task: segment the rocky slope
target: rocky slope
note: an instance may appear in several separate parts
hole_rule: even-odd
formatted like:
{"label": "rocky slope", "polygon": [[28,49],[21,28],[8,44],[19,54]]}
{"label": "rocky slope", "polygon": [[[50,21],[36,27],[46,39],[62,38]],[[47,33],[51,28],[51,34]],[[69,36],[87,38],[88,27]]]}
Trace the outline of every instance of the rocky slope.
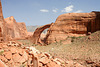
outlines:
{"label": "rocky slope", "polygon": [[55,56],[64,60],[72,60],[81,64],[87,67],[99,67],[100,65],[100,31],[97,31],[97,32],[90,34],[92,35],[87,36],[73,37],[69,37],[70,40],[71,38],[71,43],[68,43],[68,39],[60,41],[60,42],[53,43],[46,46],[36,46],[37,49],[41,51],[50,53],[52,56]]}
{"label": "rocky slope", "polygon": [[[36,47],[23,47],[23,46],[20,42],[12,41],[7,42],[9,43],[4,43],[0,44],[0,61],[3,61],[1,62],[0,63],[2,66],[4,65],[8,67],[28,67],[26,66],[31,67],[67,67],[65,66],[69,67],[71,66],[86,67],[76,62],[72,61],[64,61],[58,58],[54,57],[53,57],[49,54],[46,52],[41,52],[36,49],[34,48]],[[5,63],[2,63],[3,62]]]}

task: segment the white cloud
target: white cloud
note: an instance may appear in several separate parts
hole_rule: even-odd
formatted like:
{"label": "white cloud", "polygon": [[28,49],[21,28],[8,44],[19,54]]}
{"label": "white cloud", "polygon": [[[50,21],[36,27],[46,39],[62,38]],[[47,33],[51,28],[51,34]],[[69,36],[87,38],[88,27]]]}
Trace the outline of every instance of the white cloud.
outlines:
{"label": "white cloud", "polygon": [[55,13],[56,13],[58,9],[57,8],[55,9],[51,10]]}
{"label": "white cloud", "polygon": [[39,11],[44,12],[48,12],[50,11],[46,9],[42,9]]}
{"label": "white cloud", "polygon": [[62,10],[61,12],[71,12],[72,11],[74,6],[72,5],[71,5],[67,7]]}
{"label": "white cloud", "polygon": [[79,13],[84,12],[82,10],[78,10],[73,13]]}

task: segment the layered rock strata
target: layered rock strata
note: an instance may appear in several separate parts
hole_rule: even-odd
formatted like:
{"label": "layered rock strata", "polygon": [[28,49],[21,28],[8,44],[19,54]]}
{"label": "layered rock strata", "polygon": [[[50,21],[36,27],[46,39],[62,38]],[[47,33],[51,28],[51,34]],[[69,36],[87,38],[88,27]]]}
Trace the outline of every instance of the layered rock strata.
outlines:
{"label": "layered rock strata", "polygon": [[45,43],[48,44],[55,42],[59,42],[61,40],[65,40],[66,38],[76,36],[76,37],[79,36],[84,36],[90,34],[88,33],[92,33],[98,30],[100,30],[100,12],[96,12],[94,11],[90,13],[68,13],[60,15],[56,20],[54,24],[52,24],[48,30],[46,38]]}

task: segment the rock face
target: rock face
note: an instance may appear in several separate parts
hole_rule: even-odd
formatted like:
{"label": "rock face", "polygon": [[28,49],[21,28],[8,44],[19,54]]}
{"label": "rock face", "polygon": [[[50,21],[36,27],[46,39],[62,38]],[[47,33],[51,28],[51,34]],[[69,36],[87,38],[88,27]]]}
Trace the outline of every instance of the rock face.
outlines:
{"label": "rock face", "polygon": [[6,27],[7,31],[8,38],[9,37],[14,38],[18,38],[25,37],[27,34],[26,26],[25,23],[20,23],[16,22],[16,21],[12,15],[11,17],[5,18],[6,24],[7,29]]}
{"label": "rock face", "polygon": [[0,20],[1,22],[3,18],[2,7],[1,0],[0,1]]}
{"label": "rock face", "polygon": [[6,40],[6,32],[5,25],[6,21],[5,23],[2,10],[2,7],[1,0],[0,1],[0,42],[4,40]]}
{"label": "rock face", "polygon": [[26,28],[25,23],[17,23],[13,16],[9,17],[5,19],[4,19],[3,15],[2,10],[1,0],[0,1],[0,42],[3,41],[4,41],[14,38],[22,38],[26,36],[27,36],[27,32]]}
{"label": "rock face", "polygon": [[90,13],[69,13],[63,14],[61,15],[57,18],[55,23],[51,25],[47,33],[46,40],[45,39],[46,42],[45,43],[49,44],[54,42],[58,42],[58,41],[66,39],[68,36],[84,36],[88,34],[90,31],[92,33],[98,30],[100,30],[100,12],[92,12]]}

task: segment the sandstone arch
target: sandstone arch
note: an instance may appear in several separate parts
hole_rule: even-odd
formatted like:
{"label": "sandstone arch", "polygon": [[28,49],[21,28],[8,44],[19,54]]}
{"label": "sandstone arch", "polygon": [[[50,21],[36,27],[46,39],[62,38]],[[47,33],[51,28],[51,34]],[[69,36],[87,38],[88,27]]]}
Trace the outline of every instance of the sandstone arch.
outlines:
{"label": "sandstone arch", "polygon": [[41,33],[46,29],[50,27],[52,24],[53,23],[49,24],[48,24],[40,27],[36,29],[33,35],[32,40],[34,44],[42,44],[40,37]]}

